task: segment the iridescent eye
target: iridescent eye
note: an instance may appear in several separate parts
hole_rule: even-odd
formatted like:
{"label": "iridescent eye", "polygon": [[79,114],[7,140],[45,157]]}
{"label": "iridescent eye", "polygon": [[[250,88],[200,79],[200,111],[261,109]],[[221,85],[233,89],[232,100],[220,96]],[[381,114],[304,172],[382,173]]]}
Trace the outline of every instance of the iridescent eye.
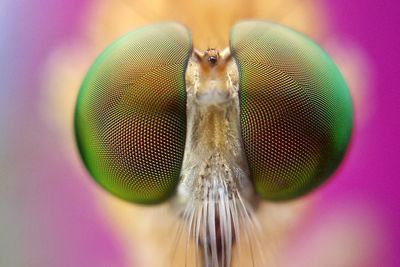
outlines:
{"label": "iridescent eye", "polygon": [[169,197],[176,187],[179,178],[184,151],[186,130],[185,68],[192,51],[190,32],[184,27],[175,23],[164,23],[145,27],[132,32],[111,44],[98,58],[89,71],[80,90],[75,115],[75,133],[81,155],[87,168],[98,183],[114,194],[129,201],[144,203],[157,203]]}
{"label": "iridescent eye", "polygon": [[347,86],[336,66],[325,52],[312,41],[303,35],[287,28],[272,23],[256,21],[247,21],[236,24],[232,29],[230,47],[239,69],[240,103],[241,113],[240,117],[242,135],[251,177],[259,194],[265,199],[276,200],[290,199],[307,193],[327,179],[334,171],[342,160],[351,136],[353,115],[352,104]]}

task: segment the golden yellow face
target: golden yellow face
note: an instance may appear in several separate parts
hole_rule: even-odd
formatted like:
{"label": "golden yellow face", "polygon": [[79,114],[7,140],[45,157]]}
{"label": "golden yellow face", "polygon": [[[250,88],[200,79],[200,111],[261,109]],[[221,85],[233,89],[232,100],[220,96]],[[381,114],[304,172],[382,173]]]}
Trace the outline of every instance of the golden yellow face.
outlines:
{"label": "golden yellow face", "polygon": [[221,52],[216,49],[209,49],[204,52],[192,48],[191,32],[180,24],[171,22],[152,25],[135,30],[114,42],[99,56],[89,71],[81,87],[75,111],[75,131],[77,143],[84,163],[95,180],[114,195],[136,203],[159,203],[172,197],[173,205],[185,222],[189,236],[200,256],[195,259],[207,266],[231,266],[234,246],[239,251],[239,237],[247,233],[247,237],[257,240],[257,233],[252,227],[255,223],[253,211],[260,200],[286,200],[298,197],[310,192],[330,177],[342,160],[351,136],[353,116],[352,102],[346,83],[330,57],[314,42],[302,34],[281,25],[264,21],[242,21],[233,26],[230,36],[230,46]]}

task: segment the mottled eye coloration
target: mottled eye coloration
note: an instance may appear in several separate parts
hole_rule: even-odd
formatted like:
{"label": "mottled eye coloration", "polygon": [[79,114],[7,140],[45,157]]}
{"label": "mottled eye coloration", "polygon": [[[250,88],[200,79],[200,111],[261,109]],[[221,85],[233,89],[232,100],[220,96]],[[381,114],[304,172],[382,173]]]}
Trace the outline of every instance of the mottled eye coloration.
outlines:
{"label": "mottled eye coloration", "polygon": [[126,200],[142,203],[157,203],[169,197],[175,188],[179,178],[184,151],[186,131],[186,111],[185,70],[192,51],[191,34],[185,27],[175,23],[163,23],[149,26],[133,31],[110,45],[98,58],[90,69],[80,90],[75,113],[75,132],[80,153],[87,168],[96,181],[110,192]]}
{"label": "mottled eye coloration", "polygon": [[245,21],[235,25],[231,32],[230,48],[239,70],[240,105],[241,111],[240,119],[242,135],[251,177],[260,196],[270,200],[286,200],[305,194],[326,180],[334,171],[341,161],[348,146],[352,131],[353,113],[351,98],[344,79],[328,55],[316,44],[305,36],[286,27],[267,22],[255,21]]}

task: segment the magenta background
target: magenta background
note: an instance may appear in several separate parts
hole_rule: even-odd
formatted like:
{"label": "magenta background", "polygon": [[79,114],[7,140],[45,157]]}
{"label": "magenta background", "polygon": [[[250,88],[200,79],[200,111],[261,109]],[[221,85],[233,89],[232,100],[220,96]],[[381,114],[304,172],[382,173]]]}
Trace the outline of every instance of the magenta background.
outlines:
{"label": "magenta background", "polygon": [[[398,141],[400,126],[400,93],[398,87],[400,80],[399,56],[400,40],[398,25],[400,21],[400,13],[399,2],[393,1],[378,1],[366,0],[362,1],[326,0],[328,15],[335,33],[356,43],[366,52],[372,64],[374,79],[373,96],[374,110],[366,126],[356,132],[352,154],[342,174],[338,179],[338,183],[332,183],[332,187],[326,187],[326,198],[332,200],[350,196],[371,203],[379,209],[385,223],[386,236],[384,241],[380,245],[386,253],[381,259],[380,266],[400,266],[400,251],[398,243],[400,239],[400,199],[399,195],[400,181],[399,176],[400,154],[400,146]],[[339,179],[345,177],[350,179]]]}
{"label": "magenta background", "polygon": [[[0,76],[1,80],[0,97],[0,266],[117,266],[121,267],[128,266],[126,251],[122,242],[100,212],[90,187],[81,182],[83,172],[80,166],[72,166],[54,130],[49,127],[40,114],[40,99],[43,93],[40,80],[42,67],[52,49],[75,38],[84,38],[81,28],[86,18],[87,12],[93,1],[74,0],[66,1],[59,0],[49,1],[32,0],[28,1],[3,1],[0,5]],[[399,121],[400,102],[398,88],[400,77],[399,59],[400,38],[399,34],[400,12],[396,1],[374,1],[324,0],[332,35],[354,42],[365,51],[373,67],[374,81],[372,90],[374,109],[365,126],[356,128],[354,140],[348,159],[334,180],[318,192],[319,201],[311,221],[317,214],[323,214],[343,203],[367,203],[375,210],[381,224],[383,241],[376,256],[379,266],[400,266],[398,241],[400,240],[399,189]]]}
{"label": "magenta background", "polygon": [[1,113],[0,117],[2,128],[0,138],[1,155],[0,182],[0,266],[30,266],[34,267],[55,266],[59,267],[100,266],[120,267],[128,266],[126,257],[118,238],[100,216],[92,193],[79,180],[82,174],[79,166],[71,166],[63,147],[56,135],[54,129],[50,129],[40,114],[40,99],[43,93],[41,78],[44,63],[54,47],[65,44],[73,39],[82,37],[81,27],[83,23],[91,1],[73,0],[65,1],[61,0],[49,1],[6,1],[0,5],[1,30],[0,55],[1,60],[0,71],[2,84],[0,94]]}

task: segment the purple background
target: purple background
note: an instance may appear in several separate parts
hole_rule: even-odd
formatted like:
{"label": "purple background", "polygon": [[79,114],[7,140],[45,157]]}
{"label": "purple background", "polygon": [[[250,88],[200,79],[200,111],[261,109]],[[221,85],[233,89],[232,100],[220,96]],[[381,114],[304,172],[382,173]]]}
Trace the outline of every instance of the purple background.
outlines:
{"label": "purple background", "polygon": [[[374,110],[370,115],[367,125],[358,131],[354,141],[353,154],[346,170],[351,179],[343,180],[340,189],[342,194],[357,195],[361,200],[365,199],[378,206],[387,223],[388,231],[387,238],[381,245],[387,254],[381,266],[400,266],[400,252],[398,243],[400,239],[400,199],[399,195],[400,181],[399,177],[400,165],[400,146],[398,141],[400,126],[400,93],[398,87],[400,83],[399,53],[400,43],[400,32],[397,26],[400,22],[400,12],[399,3],[395,1],[374,1],[368,0],[362,1],[328,0],[326,2],[329,17],[332,22],[333,30],[345,38],[357,43],[367,53],[373,67],[374,74],[373,100],[375,105]],[[335,192],[333,188],[329,197],[335,197]]]}

